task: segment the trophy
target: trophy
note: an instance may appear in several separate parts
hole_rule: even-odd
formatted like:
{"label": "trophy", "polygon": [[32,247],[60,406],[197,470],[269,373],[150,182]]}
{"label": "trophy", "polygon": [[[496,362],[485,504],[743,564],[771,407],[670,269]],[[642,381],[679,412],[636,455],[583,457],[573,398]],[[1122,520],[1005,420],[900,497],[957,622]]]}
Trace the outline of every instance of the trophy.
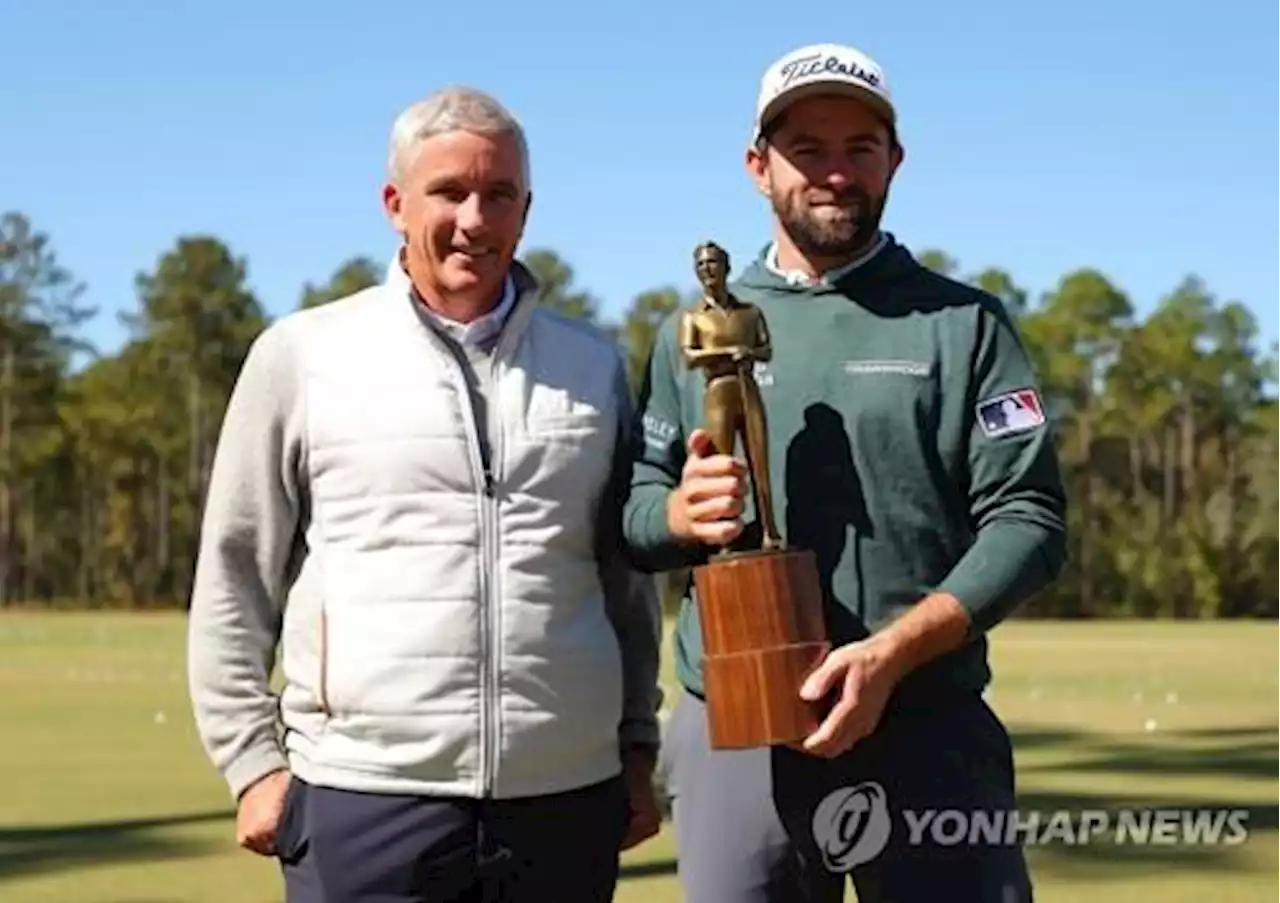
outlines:
{"label": "trophy", "polygon": [[755,363],[771,360],[771,339],[760,309],[735,297],[727,288],[728,253],[710,241],[695,249],[695,267],[703,292],[699,302],[681,316],[679,342],[686,366],[706,371],[704,422],[717,454],[734,454],[738,438],[742,439],[761,536],[758,548],[722,548],[710,555],[706,563],[693,569],[704,654],[703,667],[710,744],[718,750],[796,744],[818,727],[824,715],[820,703],[802,700],[799,688],[831,649],[825,626],[816,557],[808,550],[789,548],[777,532],[769,469],[766,415],[754,374]]}

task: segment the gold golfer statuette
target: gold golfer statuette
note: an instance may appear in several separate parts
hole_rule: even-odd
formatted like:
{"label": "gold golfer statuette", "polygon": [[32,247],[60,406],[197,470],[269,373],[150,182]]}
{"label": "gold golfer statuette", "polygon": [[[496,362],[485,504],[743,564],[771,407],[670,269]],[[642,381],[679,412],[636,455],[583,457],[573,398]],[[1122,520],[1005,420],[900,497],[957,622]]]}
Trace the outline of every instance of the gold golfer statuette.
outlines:
{"label": "gold golfer statuette", "polygon": [[776,550],[784,547],[776,525],[768,460],[767,419],[754,372],[755,362],[768,362],[772,357],[771,341],[766,321],[759,309],[735,297],[727,288],[729,262],[727,253],[713,242],[704,242],[695,249],[695,269],[704,293],[695,308],[683,314],[678,340],[688,367],[705,371],[707,381],[704,408],[704,421],[717,454],[733,455],[738,437],[742,437],[752,481],[756,505],[761,522],[763,550]]}
{"label": "gold golfer statuette", "polygon": [[762,311],[737,297],[727,287],[728,253],[710,241],[695,249],[695,269],[703,291],[701,299],[681,316],[679,342],[686,366],[705,374],[704,428],[710,433],[716,453],[734,455],[739,436],[745,449],[761,531],[760,548],[729,551],[721,548],[692,570],[703,643],[703,665],[709,735],[713,748],[745,748],[798,743],[823,720],[823,704],[804,701],[799,694],[803,682],[829,651],[816,558],[810,550],[787,548],[778,531],[770,478],[766,413],[754,373],[756,363],[772,360],[772,340]]}

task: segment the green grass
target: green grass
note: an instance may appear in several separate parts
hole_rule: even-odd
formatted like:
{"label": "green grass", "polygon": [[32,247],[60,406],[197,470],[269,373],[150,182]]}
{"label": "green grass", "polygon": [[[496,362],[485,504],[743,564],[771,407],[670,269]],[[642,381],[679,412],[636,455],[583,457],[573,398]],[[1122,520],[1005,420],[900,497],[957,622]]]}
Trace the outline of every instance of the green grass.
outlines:
{"label": "green grass", "polygon": [[[1113,623],[1079,624],[1013,623],[995,633],[993,705],[1015,732],[1021,808],[1226,805],[1250,807],[1251,837],[1240,847],[1041,846],[1029,851],[1041,903],[1149,901],[1164,903],[1268,901],[1277,896],[1277,629],[1275,623]],[[276,903],[282,896],[274,864],[235,849],[227,797],[195,739],[184,694],[182,619],[175,615],[11,614],[0,618],[0,899],[8,903],[197,903],[227,900],[218,884],[232,880],[246,889],[233,895],[239,903]],[[670,831],[628,855],[618,903],[674,903],[682,898],[675,880],[673,839]]]}

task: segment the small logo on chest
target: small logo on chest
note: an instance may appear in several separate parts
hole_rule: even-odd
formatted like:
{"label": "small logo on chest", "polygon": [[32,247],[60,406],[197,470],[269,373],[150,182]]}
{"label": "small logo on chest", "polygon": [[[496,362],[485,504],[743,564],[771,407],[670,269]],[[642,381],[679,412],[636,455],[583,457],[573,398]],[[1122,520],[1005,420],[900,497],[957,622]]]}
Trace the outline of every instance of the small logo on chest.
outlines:
{"label": "small logo on chest", "polygon": [[852,375],[892,374],[924,378],[929,376],[931,371],[931,364],[926,362],[898,359],[888,359],[884,360],[848,360],[843,363],[844,373]]}

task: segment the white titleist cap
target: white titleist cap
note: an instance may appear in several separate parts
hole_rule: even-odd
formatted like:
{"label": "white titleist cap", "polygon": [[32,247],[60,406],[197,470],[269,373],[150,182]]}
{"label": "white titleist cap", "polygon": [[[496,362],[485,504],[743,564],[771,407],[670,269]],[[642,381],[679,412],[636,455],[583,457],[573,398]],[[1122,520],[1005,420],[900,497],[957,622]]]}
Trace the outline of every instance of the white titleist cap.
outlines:
{"label": "white titleist cap", "polygon": [[772,120],[794,101],[817,94],[840,94],[856,98],[865,102],[892,126],[896,125],[896,111],[892,103],[886,77],[879,64],[863,53],[850,47],[834,44],[814,44],[791,51],[770,66],[762,79],[752,140],[757,139]]}

